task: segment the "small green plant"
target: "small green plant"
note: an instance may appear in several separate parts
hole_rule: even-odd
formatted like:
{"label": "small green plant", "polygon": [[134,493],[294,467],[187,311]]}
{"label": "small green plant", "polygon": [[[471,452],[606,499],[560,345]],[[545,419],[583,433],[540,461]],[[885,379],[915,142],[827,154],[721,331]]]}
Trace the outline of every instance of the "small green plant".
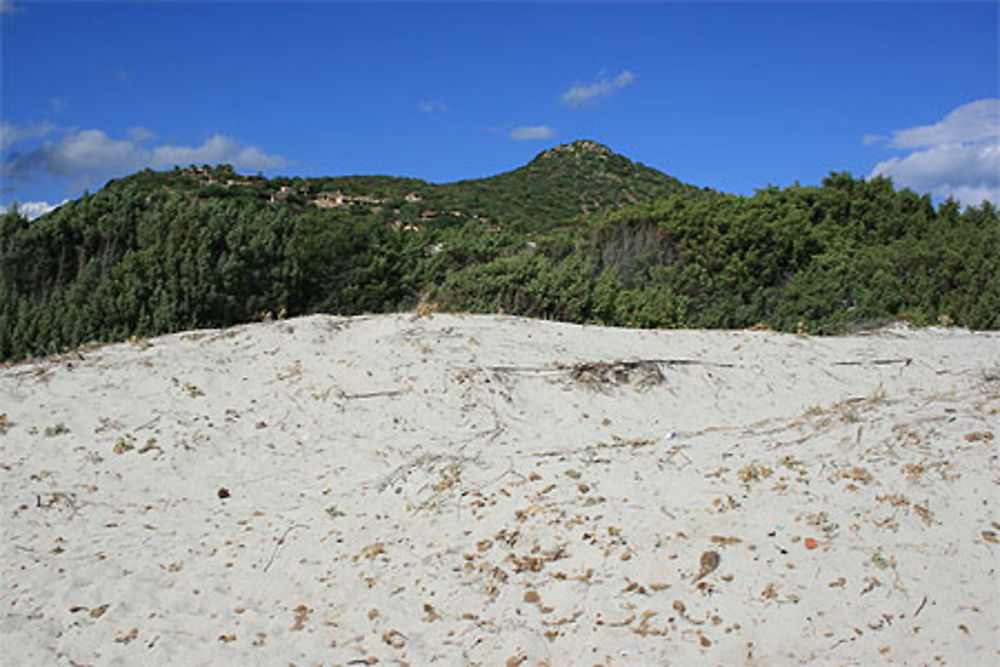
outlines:
{"label": "small green plant", "polygon": [[134,439],[131,435],[126,435],[118,438],[113,448],[114,454],[123,454],[135,448]]}
{"label": "small green plant", "polygon": [[[188,394],[189,396],[194,397],[204,396],[204,392],[196,386],[188,382],[182,382],[176,378],[172,378],[173,385],[180,388],[184,392]],[[186,335],[192,335],[191,333]]]}
{"label": "small green plant", "polygon": [[55,425],[44,428],[44,433],[45,437],[55,437],[61,435],[70,433],[70,429],[62,423],[58,423]]}
{"label": "small green plant", "polygon": [[875,551],[871,557],[871,562],[879,568],[882,569],[888,569],[894,567],[895,565],[894,559],[888,559],[879,551]]}
{"label": "small green plant", "polygon": [[836,533],[839,528],[839,524],[833,522],[825,511],[822,511],[816,514],[808,515],[807,520],[808,524],[816,527],[829,537]]}

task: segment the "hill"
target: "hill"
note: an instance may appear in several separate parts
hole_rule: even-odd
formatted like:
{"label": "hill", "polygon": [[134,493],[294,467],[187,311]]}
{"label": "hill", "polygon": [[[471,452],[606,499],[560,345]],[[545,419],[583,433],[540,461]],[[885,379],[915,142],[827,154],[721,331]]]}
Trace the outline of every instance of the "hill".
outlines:
{"label": "hill", "polygon": [[268,179],[236,173],[231,167],[192,167],[164,172],[145,171],[123,178],[31,222],[15,214],[0,215],[0,358],[49,353],[91,341],[107,341],[316,312],[352,314],[413,309],[419,302],[446,310],[512,313],[538,317],[638,327],[744,327],[760,324],[784,330],[832,332],[887,318],[905,317],[919,323],[952,322],[974,328],[1000,328],[1000,217],[990,205],[961,211],[953,200],[934,207],[929,197],[895,189],[887,179],[862,180],[835,173],[819,187],[770,188],[747,198],[692,187],[588,140],[548,149],[519,169],[487,178],[443,184],[385,176]]}
{"label": "hill", "polygon": [[238,174],[229,165],[179,168],[166,172],[143,171],[125,178],[111,181],[104,190],[119,191],[128,196],[143,198],[146,203],[160,202],[172,194],[183,194],[194,200],[219,199],[263,203],[295,209],[310,207],[373,214],[377,220],[397,226],[429,225],[436,228],[458,226],[473,219],[495,228],[513,225],[521,231],[534,232],[550,229],[579,215],[606,209],[651,202],[677,193],[697,190],[659,171],[635,162],[594,141],[580,140],[543,151],[530,162],[518,169],[488,177],[436,184],[413,178],[365,175],[313,178],[275,178]]}
{"label": "hill", "polygon": [[693,192],[697,189],[659,171],[632,161],[593,141],[581,140],[544,151],[527,164],[515,170],[485,179],[470,180],[442,186],[442,192],[456,202],[482,202],[488,207],[476,212],[503,222],[520,222],[522,228],[534,231],[549,229],[583,214],[655,201],[678,193]]}

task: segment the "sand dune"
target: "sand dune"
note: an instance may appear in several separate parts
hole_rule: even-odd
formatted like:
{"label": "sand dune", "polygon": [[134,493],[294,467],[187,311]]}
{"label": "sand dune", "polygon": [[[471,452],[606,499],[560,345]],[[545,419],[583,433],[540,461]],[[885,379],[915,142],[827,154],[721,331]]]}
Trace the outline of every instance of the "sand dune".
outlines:
{"label": "sand dune", "polygon": [[1000,334],[895,327],[851,338],[801,338],[769,332],[633,331],[484,316],[391,316],[352,318],[319,316],[135,341],[0,370],[0,473],[3,522],[0,642],[10,664],[108,665],[333,664],[633,665],[920,664],[986,665],[1000,662],[1000,460]]}

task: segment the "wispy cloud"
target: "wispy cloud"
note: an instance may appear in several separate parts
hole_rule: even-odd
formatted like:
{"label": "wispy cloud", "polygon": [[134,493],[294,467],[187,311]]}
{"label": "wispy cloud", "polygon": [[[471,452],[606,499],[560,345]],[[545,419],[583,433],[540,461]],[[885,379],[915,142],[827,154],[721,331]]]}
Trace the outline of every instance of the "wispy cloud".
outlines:
{"label": "wispy cloud", "polygon": [[552,136],[556,133],[553,128],[547,125],[531,125],[529,126],[519,126],[510,131],[509,136],[511,139],[519,141],[544,139]]}
{"label": "wispy cloud", "polygon": [[426,114],[443,113],[449,111],[448,105],[438,100],[430,100],[428,101],[423,101],[419,102],[418,107],[420,111]]}
{"label": "wispy cloud", "polygon": [[952,197],[966,205],[980,205],[984,199],[1000,206],[1000,99],[990,98],[966,104],[957,108],[935,123],[894,131],[890,137],[865,143],[887,143],[888,147],[911,151],[905,155],[893,157],[875,164],[870,176],[882,175],[890,177],[899,185],[942,197]]}
{"label": "wispy cloud", "polygon": [[561,95],[561,100],[570,106],[577,107],[594,104],[599,100],[610,95],[616,91],[624,88],[634,83],[637,76],[629,70],[625,70],[612,79],[603,78],[591,83],[574,85]]}
{"label": "wispy cloud", "polygon": [[126,133],[133,142],[140,143],[144,143],[152,141],[156,136],[154,132],[148,128],[141,126],[137,126],[126,130]]}
{"label": "wispy cloud", "polygon": [[47,122],[35,124],[15,125],[4,121],[0,121],[0,150],[5,150],[9,147],[27,140],[31,139],[44,137],[54,132],[58,129],[55,125]]}
{"label": "wispy cloud", "polygon": [[0,13],[7,14],[11,14],[20,12],[20,7],[16,6],[9,0],[0,0]]}
{"label": "wispy cloud", "polygon": [[46,141],[29,153],[14,153],[5,160],[3,170],[17,179],[28,179],[40,173],[63,178],[98,177],[125,173],[146,167],[157,168],[168,168],[176,165],[228,163],[239,169],[258,170],[276,168],[288,164],[283,157],[267,154],[253,146],[246,146],[227,136],[216,134],[197,146],[186,146],[170,144],[150,147],[145,144],[154,137],[147,128],[131,128],[126,139],[116,139],[97,129],[89,129],[73,132],[53,141]]}

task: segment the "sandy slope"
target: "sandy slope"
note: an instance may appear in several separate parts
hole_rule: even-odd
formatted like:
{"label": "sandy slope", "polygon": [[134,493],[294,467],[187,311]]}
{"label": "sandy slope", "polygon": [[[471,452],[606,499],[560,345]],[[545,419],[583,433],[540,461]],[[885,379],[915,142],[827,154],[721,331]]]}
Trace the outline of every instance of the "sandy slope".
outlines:
{"label": "sandy slope", "polygon": [[0,472],[3,521],[0,643],[11,664],[474,664],[555,665],[996,664],[1000,659],[1000,460],[1000,334],[894,329],[848,338],[800,338],[768,332],[628,331],[495,317],[398,315],[347,319],[322,316],[158,338],[15,367],[0,372]]}

